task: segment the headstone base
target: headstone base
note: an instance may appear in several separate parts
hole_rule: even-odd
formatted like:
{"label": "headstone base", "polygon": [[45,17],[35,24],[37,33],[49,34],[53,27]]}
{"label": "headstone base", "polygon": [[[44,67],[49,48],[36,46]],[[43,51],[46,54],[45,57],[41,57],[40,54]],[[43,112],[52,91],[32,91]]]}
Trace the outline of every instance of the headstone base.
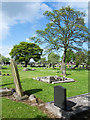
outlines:
{"label": "headstone base", "polygon": [[46,106],[45,106],[48,111],[52,113],[59,118],[63,117],[62,116],[62,112],[59,112],[62,110],[60,108],[54,105],[54,102],[50,102],[46,103]]}
{"label": "headstone base", "polygon": [[18,100],[23,100],[28,99],[28,95],[20,96],[15,92],[14,91],[13,96]]}
{"label": "headstone base", "polygon": [[[70,101],[68,102],[67,103],[67,110],[63,110],[60,108],[54,105],[54,102],[50,102],[46,103],[46,106],[45,106],[49,112],[53,113],[56,117],[57,115],[57,118],[61,118],[63,120],[69,120],[73,117],[77,116],[78,115],[82,115],[80,114],[84,115],[85,112],[89,112],[90,110],[90,101],[88,99],[90,98],[90,94],[82,94],[84,95],[75,96],[67,99],[67,101]],[[76,103],[75,104],[73,107],[72,103]],[[71,110],[70,108],[71,106]],[[85,117],[87,117],[86,115]],[[88,118],[86,119],[88,120]]]}

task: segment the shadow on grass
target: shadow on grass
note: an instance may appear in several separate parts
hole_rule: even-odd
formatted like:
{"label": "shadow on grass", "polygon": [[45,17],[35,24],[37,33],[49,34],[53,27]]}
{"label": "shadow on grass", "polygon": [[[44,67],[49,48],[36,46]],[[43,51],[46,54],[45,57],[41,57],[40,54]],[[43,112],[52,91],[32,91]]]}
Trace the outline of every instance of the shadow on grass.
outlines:
{"label": "shadow on grass", "polygon": [[0,85],[1,86],[5,86],[10,85],[15,83],[7,83],[9,84],[4,84]]}
{"label": "shadow on grass", "polygon": [[2,67],[2,69],[8,69],[6,67]]}
{"label": "shadow on grass", "polygon": [[66,73],[66,76],[71,75],[71,74]]}
{"label": "shadow on grass", "polygon": [[89,69],[78,68],[74,69],[66,68],[66,72],[67,70],[70,71],[82,71],[87,70]]}
{"label": "shadow on grass", "polygon": [[43,117],[39,115],[35,118],[4,118],[0,120],[60,120],[60,118],[51,118]]}
{"label": "shadow on grass", "polygon": [[42,91],[42,89],[33,89],[25,91],[24,90],[24,94],[29,95]]}

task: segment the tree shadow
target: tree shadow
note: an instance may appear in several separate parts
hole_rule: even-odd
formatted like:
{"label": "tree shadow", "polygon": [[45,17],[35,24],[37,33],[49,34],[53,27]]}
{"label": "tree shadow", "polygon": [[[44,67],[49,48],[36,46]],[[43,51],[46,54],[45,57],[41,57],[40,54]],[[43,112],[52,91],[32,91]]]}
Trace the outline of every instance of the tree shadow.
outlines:
{"label": "tree shadow", "polygon": [[82,71],[87,70],[89,69],[83,68],[77,68],[73,69],[69,68],[66,68],[66,72],[67,70],[70,71]]}
{"label": "tree shadow", "polygon": [[[47,116],[46,116],[37,115],[35,118],[4,118],[0,120],[58,120],[56,119],[47,118]],[[59,120],[60,120],[60,119],[59,118]]]}
{"label": "tree shadow", "polygon": [[7,83],[9,84],[4,84],[0,85],[1,86],[5,86],[10,85],[15,83]]}
{"label": "tree shadow", "polygon": [[29,95],[42,91],[42,89],[33,89],[25,91],[24,90],[24,94]]}
{"label": "tree shadow", "polygon": [[66,73],[66,76],[71,75],[71,74]]}
{"label": "tree shadow", "polygon": [[35,119],[34,117],[34,120],[52,120],[46,116],[43,116],[37,115]]}
{"label": "tree shadow", "polygon": [[8,69],[6,67],[2,67],[1,69]]}

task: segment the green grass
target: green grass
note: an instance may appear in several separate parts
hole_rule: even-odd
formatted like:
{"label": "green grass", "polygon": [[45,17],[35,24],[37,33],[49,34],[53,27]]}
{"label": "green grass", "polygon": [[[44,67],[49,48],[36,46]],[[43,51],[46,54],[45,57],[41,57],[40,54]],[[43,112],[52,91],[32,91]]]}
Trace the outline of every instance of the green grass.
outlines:
{"label": "green grass", "polygon": [[2,112],[2,118],[12,118],[12,119],[13,120],[13,118],[22,118],[25,120],[27,120],[25,118],[35,118],[40,119],[47,118],[45,114],[44,114],[39,110],[38,109],[38,108],[30,106],[29,105],[18,102],[13,101],[8,99],[3,98],[2,101],[2,107],[3,105]]}
{"label": "green grass", "polygon": [[[79,69],[73,70],[67,68],[67,72],[68,76],[66,77],[73,78],[75,81],[76,79],[76,82],[68,83],[49,84],[44,82],[42,82],[35,80],[31,79],[34,77],[47,76],[53,75],[57,75],[60,76],[61,72],[59,68],[54,69],[50,68],[45,69],[41,68],[36,68],[35,67],[36,71],[23,71],[23,68],[20,66],[18,66],[19,73],[20,77],[20,79],[22,86],[23,90],[33,94],[37,97],[44,101],[45,102],[53,101],[54,99],[54,86],[59,85],[60,85],[66,88],[67,90],[67,97],[69,97],[77,95],[83,94],[88,92],[88,70],[80,70],[79,72]],[[2,76],[2,83],[0,81],[0,85],[2,84],[2,87],[15,88],[12,75],[11,72],[11,68],[8,66],[4,66],[2,70],[2,74],[8,73],[11,75],[9,76]],[[16,106],[20,106],[27,110],[26,108],[26,104],[25,106],[21,103],[11,102]],[[5,114],[6,113],[6,109],[8,108],[4,107],[3,110],[3,116],[8,117],[6,116],[11,117]],[[2,103],[8,105],[9,101],[9,100],[4,99]],[[37,115],[37,111],[36,114],[33,116],[36,117]],[[18,117],[17,114],[16,112],[16,116]],[[11,105],[9,107],[13,108],[11,106]],[[29,113],[29,109],[27,112]],[[30,68],[29,65],[28,68]],[[22,115],[21,115],[22,117],[24,116]],[[28,115],[27,118],[29,117]],[[6,101],[8,102],[5,102]],[[32,113],[33,115],[33,112]],[[10,116],[10,113],[9,114]],[[41,116],[41,113],[40,114]]]}

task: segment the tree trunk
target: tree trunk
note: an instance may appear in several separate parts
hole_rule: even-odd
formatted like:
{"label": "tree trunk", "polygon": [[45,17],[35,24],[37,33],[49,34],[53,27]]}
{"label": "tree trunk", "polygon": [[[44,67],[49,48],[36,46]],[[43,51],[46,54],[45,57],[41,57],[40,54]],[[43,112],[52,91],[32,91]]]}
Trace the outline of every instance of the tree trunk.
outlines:
{"label": "tree trunk", "polygon": [[33,65],[33,63],[30,63],[30,67],[34,66]]}
{"label": "tree trunk", "polygon": [[54,68],[54,64],[52,64],[53,70]]}
{"label": "tree trunk", "polygon": [[26,60],[25,63],[25,67],[27,67],[28,62]]}
{"label": "tree trunk", "polygon": [[63,58],[62,62],[65,63],[66,57],[66,48],[64,51]]}
{"label": "tree trunk", "polygon": [[50,62],[49,66],[51,67],[52,65]]}
{"label": "tree trunk", "polygon": [[66,49],[65,47],[64,51],[62,63],[61,67],[62,75],[66,75],[66,67],[65,63],[66,57]]}
{"label": "tree trunk", "polygon": [[48,65],[48,67],[49,69],[52,65],[50,62]]}
{"label": "tree trunk", "polygon": [[43,63],[43,67],[45,67],[45,63]]}

